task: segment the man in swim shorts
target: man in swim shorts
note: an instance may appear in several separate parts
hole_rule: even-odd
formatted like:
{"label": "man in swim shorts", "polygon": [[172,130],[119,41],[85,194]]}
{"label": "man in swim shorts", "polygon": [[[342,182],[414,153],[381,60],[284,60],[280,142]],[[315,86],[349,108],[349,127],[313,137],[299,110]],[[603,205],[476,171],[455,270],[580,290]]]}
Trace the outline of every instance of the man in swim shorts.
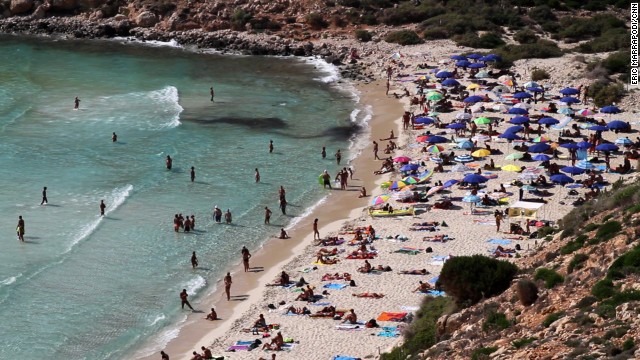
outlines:
{"label": "man in swim shorts", "polygon": [[100,209],[100,216],[104,216],[105,215],[106,203],[105,205],[104,200],[101,200],[100,207],[99,205]]}
{"label": "man in swim shorts", "polygon": [[183,289],[181,293],[180,292],[181,305],[183,310],[184,308],[184,306],[187,305],[192,311],[194,310],[190,304],[187,298],[188,298],[188,295],[186,289]]}
{"label": "man in swim shorts", "polygon": [[228,302],[230,299],[230,290],[232,282],[232,278],[229,272],[228,272],[226,276],[224,278],[225,291],[227,298]]}
{"label": "man in swim shorts", "polygon": [[194,252],[193,250],[192,254],[191,259],[192,268],[196,268],[198,265],[198,261],[195,250]]}
{"label": "man in swim shorts", "polygon": [[193,166],[192,165],[190,173],[191,181],[192,182],[194,182],[195,178],[195,167]]}
{"label": "man in swim shorts", "polygon": [[264,224],[270,224],[270,217],[272,213],[272,211],[267,207],[265,207],[265,215]]}
{"label": "man in swim shorts", "polygon": [[19,216],[19,220],[17,226],[17,230],[16,228],[18,239],[23,242],[24,242],[25,227],[25,223],[22,217],[23,216]]}
{"label": "man in swim shorts", "polygon": [[247,272],[248,272],[250,268],[249,261],[250,257],[251,259],[251,255],[248,249],[244,246],[243,246],[241,250],[242,259],[244,267],[244,271]]}
{"label": "man in swim shorts", "polygon": [[47,187],[44,187],[42,193],[42,200],[40,205],[47,204],[48,204],[47,193]]}

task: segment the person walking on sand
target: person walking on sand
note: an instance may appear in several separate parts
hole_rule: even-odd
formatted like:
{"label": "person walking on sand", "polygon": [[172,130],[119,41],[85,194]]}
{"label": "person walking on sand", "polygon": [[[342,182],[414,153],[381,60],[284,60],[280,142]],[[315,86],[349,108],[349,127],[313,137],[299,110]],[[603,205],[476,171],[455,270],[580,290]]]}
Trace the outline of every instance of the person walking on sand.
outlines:
{"label": "person walking on sand", "polygon": [[255,176],[255,182],[258,183],[260,182],[260,174],[258,168],[255,169],[255,173],[254,178]]}
{"label": "person walking on sand", "polygon": [[227,224],[231,224],[232,222],[232,215],[229,208],[224,215],[225,219],[225,223]]}
{"label": "person walking on sand", "polygon": [[75,110],[79,109],[80,99],[76,96],[74,100],[74,108]]}
{"label": "person walking on sand", "polygon": [[324,145],[322,148],[321,155],[323,160],[325,159],[327,154],[326,152],[326,148]]}
{"label": "person walking on sand", "polygon": [[270,224],[270,217],[272,213],[272,212],[266,205],[265,207],[265,213],[264,224]]}
{"label": "person walking on sand", "polygon": [[197,267],[198,267],[198,261],[195,250],[194,252],[193,250],[191,258],[192,269],[193,267],[194,269]]}
{"label": "person walking on sand", "polygon": [[503,218],[502,214],[500,211],[496,210],[494,214],[495,217],[496,229],[497,232],[500,232],[500,223],[502,222]]}
{"label": "person walking on sand", "polygon": [[249,260],[251,257],[252,256],[249,251],[245,246],[243,246],[241,251],[243,264],[244,266],[244,271],[247,272],[250,270]]}
{"label": "person walking on sand", "polygon": [[340,166],[341,157],[342,157],[340,149],[338,149],[335,155],[336,161],[338,166],[339,164]]}
{"label": "person walking on sand", "polygon": [[172,158],[168,155],[167,154],[166,161],[166,168],[169,170],[171,170],[172,166]]}
{"label": "person walking on sand", "polygon": [[25,223],[21,215],[20,214],[16,230],[18,239],[19,241],[24,242],[25,227]]}
{"label": "person walking on sand", "polygon": [[193,166],[192,165],[190,173],[191,181],[192,182],[194,182],[196,176],[195,173],[195,167]]}
{"label": "person walking on sand", "polygon": [[104,200],[101,200],[100,204],[99,208],[100,206],[100,216],[104,216],[105,215],[106,203],[105,205]]}
{"label": "person walking on sand", "polygon": [[232,282],[232,278],[229,272],[228,272],[226,276],[224,278],[225,291],[227,298],[228,302],[230,299],[230,291]]}
{"label": "person walking on sand", "polygon": [[215,93],[213,87],[210,87],[210,101],[212,102],[214,101],[214,97]]}
{"label": "person walking on sand", "polygon": [[48,204],[47,193],[47,187],[44,187],[42,193],[42,200],[40,205]]}
{"label": "person walking on sand", "polygon": [[195,310],[193,308],[190,304],[188,300],[188,295],[186,289],[183,289],[179,296],[180,296],[182,309],[184,309],[185,304],[186,305],[193,311]]}
{"label": "person walking on sand", "polygon": [[170,360],[169,355],[167,354],[163,351],[161,351],[161,360]]}
{"label": "person walking on sand", "polygon": [[112,142],[117,142],[117,134],[114,132],[112,132]]}
{"label": "person walking on sand", "polygon": [[374,159],[376,160],[380,160],[380,158],[378,156],[379,145],[378,144],[376,141],[373,141],[373,147]]}
{"label": "person walking on sand", "polygon": [[315,220],[314,218],[313,226],[314,240],[316,240],[316,235],[318,240],[321,239],[318,229],[318,218],[316,218]]}
{"label": "person walking on sand", "polygon": [[274,140],[270,140],[269,147],[269,153],[273,153],[274,148],[273,141]]}

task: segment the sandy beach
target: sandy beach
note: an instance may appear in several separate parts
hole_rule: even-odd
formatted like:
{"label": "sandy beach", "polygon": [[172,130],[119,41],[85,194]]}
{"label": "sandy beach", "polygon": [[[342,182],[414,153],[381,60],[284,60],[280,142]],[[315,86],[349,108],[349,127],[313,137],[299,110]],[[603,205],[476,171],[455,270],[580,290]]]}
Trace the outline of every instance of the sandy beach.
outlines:
{"label": "sandy beach", "polygon": [[[474,159],[461,171],[453,171],[455,165],[444,167],[445,172],[434,173],[426,184],[431,187],[438,181],[461,180],[466,174],[476,172],[493,159],[497,168],[480,172],[490,179],[482,190],[489,195],[503,187],[507,192],[496,199],[507,199],[498,206],[475,208],[463,200],[472,190],[455,186],[431,194],[424,207],[413,216],[373,218],[365,211],[373,197],[383,193],[391,193],[391,203],[395,209],[414,204],[398,202],[398,196],[379,186],[384,181],[401,179],[400,173],[373,175],[382,162],[373,159],[371,142],[351,164],[355,169],[354,180],[349,182],[349,191],[333,190],[325,203],[289,232],[291,240],[272,239],[251,258],[251,265],[255,271],[247,273],[242,272],[238,248],[238,266],[232,269],[234,301],[227,302],[220,290],[201,303],[213,305],[222,320],[212,322],[203,320],[210,306],[201,306],[204,313],[193,313],[178,337],[170,342],[165,350],[174,359],[190,359],[192,351],[206,345],[216,355],[231,359],[271,359],[272,351],[259,348],[248,352],[244,344],[258,339],[266,343],[280,331],[284,337],[292,341],[285,350],[277,352],[277,359],[331,359],[337,355],[374,359],[401,341],[400,333],[406,322],[385,321],[382,312],[397,313],[410,317],[427,294],[414,292],[420,281],[434,284],[446,257],[477,254],[492,255],[498,246],[513,249],[519,246],[518,256],[525,256],[528,250],[544,244],[524,236],[508,233],[510,223],[507,217],[498,232],[493,214],[496,209],[503,211],[519,199],[519,188],[513,184],[522,174],[499,169],[510,164],[525,168],[532,174],[548,176],[537,161],[522,161],[506,157],[519,152],[513,149],[514,143],[493,136],[486,139],[493,151],[492,155]],[[358,84],[362,104],[371,104],[373,113],[368,136],[380,144],[380,157],[408,156],[423,171],[433,169],[436,164],[429,159],[434,155],[422,152],[423,144],[417,142],[416,137],[428,131],[452,139],[469,139],[469,133],[456,135],[454,130],[429,126],[423,129],[402,130],[401,117],[405,110],[421,113],[419,109],[408,105],[408,96],[398,99],[386,94],[382,71],[391,61],[371,53],[363,60],[382,78],[373,84]],[[441,62],[451,55],[469,51],[446,42],[436,49],[425,46],[414,47],[395,62],[391,93],[402,93],[406,87],[412,96],[416,93],[415,80],[422,76],[430,76],[429,70],[416,69],[417,63],[453,69],[453,64]],[[547,187],[547,195],[524,190],[524,200],[547,200],[538,212],[538,219],[549,221],[551,225],[569,211],[578,197],[586,197],[587,188]],[[542,82],[550,96],[567,86],[579,86],[586,82],[570,81],[568,66],[558,66],[559,62],[570,63],[569,56],[565,58],[516,63],[514,71],[519,74],[521,83],[527,82],[532,66],[548,69],[552,78]],[[376,230],[376,239],[367,249],[378,254],[368,261],[374,266],[388,267],[392,270],[365,274],[357,271],[365,261],[346,258],[359,247],[348,245],[355,235],[349,229],[370,226]],[[375,319],[382,328],[366,328],[362,325],[340,329],[341,320],[288,314],[286,309],[291,306],[316,312],[329,305],[347,311],[353,308],[360,322]],[[314,218],[320,219],[322,239],[334,235],[346,241],[339,246],[324,246],[328,251],[337,248],[336,265],[315,264],[317,253],[323,246],[314,246],[311,223]],[[302,277],[323,297],[315,303],[294,300],[301,293],[298,287],[269,286],[284,269],[295,282]],[[501,111],[491,111],[497,97],[481,88],[471,93],[490,96],[486,112],[474,112],[474,118],[485,116],[494,120],[498,134],[514,125],[506,121],[514,116]],[[278,325],[267,335],[254,335],[248,330],[262,313],[267,323]],[[630,122],[634,130],[638,128],[628,102],[619,105],[626,111],[613,118]],[[441,145],[445,153],[453,151],[456,156],[470,154],[470,150],[458,149],[458,142],[449,140]],[[462,103],[454,101],[455,111],[437,115],[442,123],[450,123],[462,110]],[[398,149],[387,155],[383,153],[391,129],[397,136]],[[324,275],[349,273],[356,286],[343,279],[323,281]],[[530,105],[529,114],[539,114],[551,101],[547,100]],[[567,149],[559,148],[561,157],[554,161],[563,166],[570,165]],[[453,203],[450,209],[436,209],[431,206],[445,198]],[[606,172],[602,175],[610,184],[624,175]],[[425,269],[429,274],[408,276],[400,271]],[[604,139],[613,141],[628,134],[602,133]],[[383,298],[361,298],[353,295],[363,293],[384,294]],[[621,164],[623,157],[615,154],[610,161],[612,169]],[[560,133],[549,128],[544,135],[555,141]],[[365,186],[369,196],[358,199],[360,186]],[[458,80],[465,86],[472,84],[466,73]],[[593,108],[593,103],[574,105],[573,109]],[[434,241],[434,235],[447,235],[447,241]],[[583,137],[593,133],[585,127],[581,129]],[[613,117],[605,115],[595,118],[610,121]],[[240,344],[234,352],[226,351],[235,344]],[[575,179],[585,180],[587,175],[574,175]],[[562,114],[545,114],[561,120]],[[390,49],[380,49],[376,54],[387,53]],[[479,148],[483,148],[484,141],[476,141]],[[436,221],[437,226],[423,226]]]}

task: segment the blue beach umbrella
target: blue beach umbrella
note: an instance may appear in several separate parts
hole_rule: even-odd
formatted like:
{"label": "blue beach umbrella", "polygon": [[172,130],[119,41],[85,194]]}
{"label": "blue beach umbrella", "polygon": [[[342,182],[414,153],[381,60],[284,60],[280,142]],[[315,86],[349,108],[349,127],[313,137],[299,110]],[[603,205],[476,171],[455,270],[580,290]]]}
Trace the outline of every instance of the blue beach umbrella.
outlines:
{"label": "blue beach umbrella", "polygon": [[562,143],[564,144],[560,144],[560,148],[561,147],[569,149],[578,149],[578,145],[575,143]]}
{"label": "blue beach umbrella", "polygon": [[628,138],[622,138],[622,137],[615,140],[615,144],[626,146],[633,144],[633,141]]}
{"label": "blue beach umbrella", "polygon": [[445,143],[449,141],[447,138],[441,136],[435,135],[431,136],[427,139],[428,144],[429,143],[435,144],[440,143]]}
{"label": "blue beach umbrella", "polygon": [[570,115],[574,114],[574,110],[570,108],[566,107],[562,108],[559,108],[557,112],[564,115]]}
{"label": "blue beach umbrella", "polygon": [[486,67],[486,64],[482,63],[471,63],[471,64],[467,66],[470,68],[477,69]]}
{"label": "blue beach umbrella", "polygon": [[466,128],[466,125],[461,123],[454,123],[446,126],[446,128],[453,129],[461,129]]}
{"label": "blue beach umbrella", "polygon": [[404,172],[417,170],[419,167],[419,165],[415,164],[409,164],[402,166],[400,169],[400,171]]}
{"label": "blue beach umbrella", "polygon": [[512,107],[507,112],[508,114],[519,115],[526,115],[529,113],[527,109]]}
{"label": "blue beach umbrella", "polygon": [[470,140],[466,140],[458,143],[458,148],[463,149],[469,150],[473,148],[474,146],[473,142],[469,141]]}
{"label": "blue beach umbrella", "polygon": [[545,143],[538,143],[529,147],[528,151],[532,153],[542,153],[549,150],[551,148],[549,144]]}
{"label": "blue beach umbrella", "polygon": [[543,154],[536,154],[532,159],[536,161],[548,161],[552,159],[550,156]]}
{"label": "blue beach umbrella", "polygon": [[604,144],[597,145],[595,149],[599,151],[616,151],[620,148],[614,144],[610,143],[602,143]]}
{"label": "blue beach umbrella", "polygon": [[589,148],[593,145],[589,142],[585,141],[582,141],[576,144],[578,149],[584,150]]}
{"label": "blue beach umbrella", "polygon": [[580,160],[576,165],[576,167],[587,170],[593,169],[596,167],[588,161],[586,160]]}
{"label": "blue beach umbrella", "polygon": [[588,130],[595,131],[607,131],[610,129],[606,126],[599,125],[596,125],[589,127]]}
{"label": "blue beach umbrella", "polygon": [[484,98],[482,96],[472,95],[474,96],[470,96],[464,99],[463,102],[468,103],[473,103],[480,102],[484,101]]}
{"label": "blue beach umbrella", "polygon": [[451,59],[456,60],[466,60],[467,58],[466,56],[462,55],[454,55],[450,56]]}
{"label": "blue beach umbrella", "polygon": [[454,74],[452,72],[448,71],[441,71],[434,75],[438,78],[449,78],[453,77]]}
{"label": "blue beach umbrella", "polygon": [[449,78],[445,80],[440,83],[444,86],[446,86],[451,87],[460,85],[460,83],[456,80],[452,78]]}
{"label": "blue beach umbrella", "polygon": [[566,175],[562,174],[555,174],[557,175],[552,175],[550,178],[551,181],[555,183],[564,184],[571,183],[575,182],[572,178]]}
{"label": "blue beach umbrella", "polygon": [[435,119],[428,117],[418,117],[414,119],[415,124],[433,124],[435,121]]}
{"label": "blue beach umbrella", "polygon": [[577,89],[573,88],[565,88],[561,90],[560,89],[560,94],[567,96],[572,95],[576,95],[580,93],[581,92]]}
{"label": "blue beach umbrella", "polygon": [[454,160],[458,162],[464,163],[469,162],[473,162],[475,159],[471,156],[466,154],[464,155],[460,155],[455,157]]}
{"label": "blue beach umbrella", "polygon": [[463,182],[472,183],[474,184],[487,182],[489,179],[481,175],[477,174],[473,173],[475,174],[471,174],[467,175],[463,178]]}
{"label": "blue beach umbrella", "polygon": [[525,89],[531,92],[537,93],[541,93],[545,90],[539,87],[528,87]]}
{"label": "blue beach umbrella", "polygon": [[449,179],[451,180],[448,180],[443,184],[443,188],[447,188],[452,186],[453,185],[457,184],[460,181],[453,179]]}
{"label": "blue beach umbrella", "polygon": [[476,203],[480,201],[481,199],[479,196],[475,195],[468,195],[464,197],[463,197],[462,201],[464,202],[471,203]]}
{"label": "blue beach umbrella", "polygon": [[538,122],[539,124],[548,125],[554,125],[559,123],[559,120],[556,119],[551,117],[543,117],[545,118],[541,118]]}
{"label": "blue beach umbrella", "polygon": [[460,67],[467,67],[471,64],[468,60],[464,59],[465,60],[460,60],[455,63],[455,66]]}
{"label": "blue beach umbrella", "polygon": [[476,60],[482,58],[482,55],[477,54],[473,53],[465,56],[469,59],[473,59]]}
{"label": "blue beach umbrella", "polygon": [[527,117],[523,116],[518,116],[509,120],[510,123],[515,124],[524,124],[529,122],[531,120]]}
{"label": "blue beach umbrella", "polygon": [[621,111],[618,107],[613,105],[609,105],[602,108],[600,110],[601,113],[614,114],[620,113]]}
{"label": "blue beach umbrella", "polygon": [[613,120],[607,124],[607,127],[608,129],[617,130],[615,129],[619,130],[624,129],[628,127],[628,125],[626,122],[619,120]]}
{"label": "blue beach umbrella", "polygon": [[585,170],[578,167],[572,166],[567,166],[560,169],[563,172],[574,175],[581,174],[585,172]]}
{"label": "blue beach umbrella", "polygon": [[572,104],[579,103],[580,101],[579,99],[572,97],[564,97],[560,99],[560,103],[561,102],[568,104]]}
{"label": "blue beach umbrella", "polygon": [[522,99],[529,98],[533,97],[533,95],[529,93],[525,92],[518,92],[513,95],[513,98],[518,99]]}
{"label": "blue beach umbrella", "polygon": [[517,140],[521,139],[521,137],[514,133],[510,132],[506,132],[502,134],[497,137],[509,140]]}
{"label": "blue beach umbrella", "polygon": [[506,129],[505,132],[506,133],[516,133],[521,131],[524,130],[524,127],[519,125],[515,125],[517,126],[512,126]]}

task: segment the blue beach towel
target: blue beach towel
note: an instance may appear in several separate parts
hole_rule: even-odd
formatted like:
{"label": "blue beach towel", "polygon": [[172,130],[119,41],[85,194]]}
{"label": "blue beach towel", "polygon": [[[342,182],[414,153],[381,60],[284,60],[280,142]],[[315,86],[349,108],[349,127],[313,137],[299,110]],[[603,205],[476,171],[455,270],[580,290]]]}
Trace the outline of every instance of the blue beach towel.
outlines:
{"label": "blue beach towel", "polygon": [[489,243],[499,245],[509,245],[513,242],[511,240],[505,239],[491,239],[486,241]]}
{"label": "blue beach towel", "polygon": [[432,260],[446,260],[447,258],[447,256],[432,256]]}
{"label": "blue beach towel", "polygon": [[334,357],[333,360],[357,360],[357,358],[346,356],[338,356],[338,355]]}
{"label": "blue beach towel", "polygon": [[323,288],[334,289],[342,289],[348,286],[345,284],[341,284],[329,283],[324,285],[323,284]]}
{"label": "blue beach towel", "polygon": [[234,344],[237,345],[250,345],[254,343],[254,341],[250,340],[248,341],[238,341]]}
{"label": "blue beach towel", "polygon": [[378,333],[377,332],[377,336],[384,337],[398,337],[400,334],[398,332],[382,331]]}
{"label": "blue beach towel", "polygon": [[330,304],[330,302],[315,302],[317,303],[313,303],[310,305],[317,306],[329,306]]}
{"label": "blue beach towel", "polygon": [[430,290],[426,292],[421,292],[424,294],[431,296],[437,297],[441,297],[446,295],[444,291]]}
{"label": "blue beach towel", "polygon": [[431,278],[433,279],[428,280],[428,282],[434,284],[438,281],[439,277],[440,276],[436,276],[436,277]]}

